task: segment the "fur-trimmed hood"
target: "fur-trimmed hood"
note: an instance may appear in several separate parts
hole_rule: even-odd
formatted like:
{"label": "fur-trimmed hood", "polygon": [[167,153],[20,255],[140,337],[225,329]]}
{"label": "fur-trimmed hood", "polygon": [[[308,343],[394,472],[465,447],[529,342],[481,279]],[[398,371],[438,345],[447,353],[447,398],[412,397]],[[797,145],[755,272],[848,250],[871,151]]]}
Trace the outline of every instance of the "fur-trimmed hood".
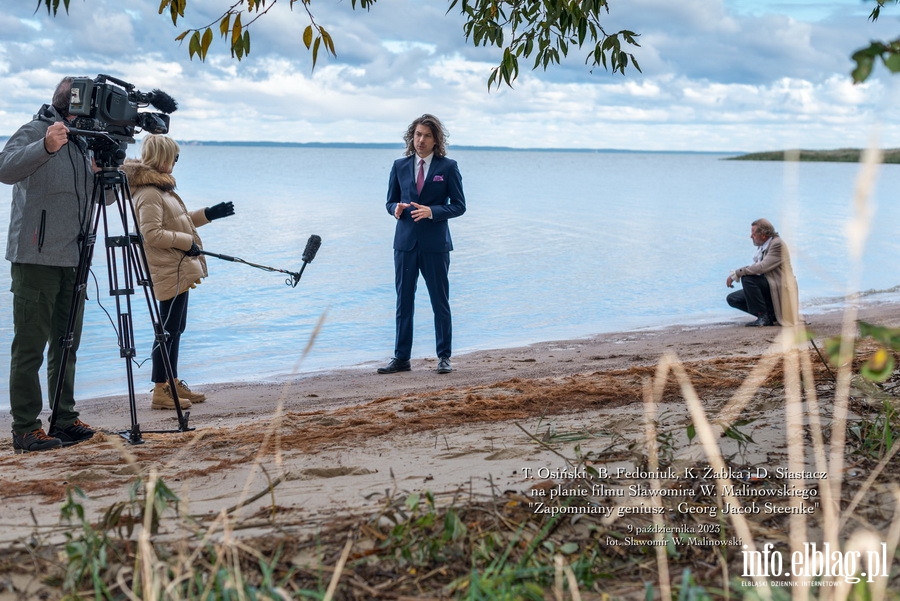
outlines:
{"label": "fur-trimmed hood", "polygon": [[137,159],[128,159],[122,166],[122,170],[125,174],[131,187],[134,188],[144,186],[153,186],[165,192],[170,192],[174,190],[176,186],[176,182],[174,178],[171,174],[165,174],[151,168]]}
{"label": "fur-trimmed hood", "polygon": [[137,223],[141,233],[157,300],[168,300],[184,292],[207,275],[206,262],[204,256],[185,256],[194,243],[202,249],[202,242],[195,228],[209,222],[203,209],[188,211],[183,201],[174,190],[176,180],[169,174],[163,174],[137,160],[124,162],[122,169],[130,182]]}

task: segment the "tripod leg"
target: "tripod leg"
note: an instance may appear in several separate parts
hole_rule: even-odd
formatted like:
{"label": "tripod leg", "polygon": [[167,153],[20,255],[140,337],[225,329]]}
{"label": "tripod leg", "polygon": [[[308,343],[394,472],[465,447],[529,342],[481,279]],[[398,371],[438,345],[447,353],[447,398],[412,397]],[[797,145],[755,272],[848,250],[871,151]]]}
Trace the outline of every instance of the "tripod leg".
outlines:
{"label": "tripod leg", "polygon": [[179,426],[178,431],[188,431],[193,429],[188,426],[189,411],[183,412],[178,394],[174,371],[167,349],[167,333],[164,328],[150,275],[149,264],[137,224],[137,220],[127,181],[123,176],[123,191],[129,202],[123,203],[127,208],[122,220],[134,224],[134,233],[129,234],[128,241],[128,258],[131,271],[136,278],[138,284],[142,286],[154,333],[155,343],[160,350],[159,354],[174,403]]}
{"label": "tripod leg", "polygon": [[142,440],[137,414],[132,361],[136,355],[131,304],[131,296],[134,292],[132,276],[128,259],[128,251],[129,247],[128,236],[106,237],[108,274],[110,285],[110,293],[116,300],[118,343],[120,350],[120,356],[126,360],[126,376],[128,387],[128,395],[131,418],[131,428],[124,437],[133,444],[139,444]]}
{"label": "tripod leg", "polygon": [[[61,361],[53,398],[50,428],[55,424],[65,380],[69,355],[73,344],[78,312],[83,305],[100,220],[103,219],[107,252],[110,295],[116,299],[118,339],[121,357],[126,359],[126,372],[131,420],[131,429],[122,434],[131,444],[144,443],[138,422],[134,386],[133,360],[136,355],[131,299],[135,291],[135,278],[144,289],[157,344],[161,345],[163,360],[175,403],[180,431],[188,431],[188,412],[183,413],[178,399],[173,372],[165,347],[165,332],[162,326],[149,275],[149,269],[141,238],[137,232],[137,224],[131,197],[125,176],[117,168],[105,166],[95,174],[91,203],[90,231],[81,243],[79,260],[66,333],[59,342],[62,347]],[[106,202],[107,194],[113,194],[123,235],[111,236]]]}
{"label": "tripod leg", "polygon": [[79,313],[83,308],[88,277],[92,260],[96,238],[96,234],[103,208],[100,198],[101,189],[98,185],[99,173],[95,177],[91,201],[91,213],[89,223],[90,230],[86,234],[81,243],[79,259],[69,312],[66,332],[58,342],[61,348],[59,367],[51,403],[51,414],[49,422],[49,430],[55,425],[58,417],[59,405],[63,392],[68,368],[69,358],[74,341]]}

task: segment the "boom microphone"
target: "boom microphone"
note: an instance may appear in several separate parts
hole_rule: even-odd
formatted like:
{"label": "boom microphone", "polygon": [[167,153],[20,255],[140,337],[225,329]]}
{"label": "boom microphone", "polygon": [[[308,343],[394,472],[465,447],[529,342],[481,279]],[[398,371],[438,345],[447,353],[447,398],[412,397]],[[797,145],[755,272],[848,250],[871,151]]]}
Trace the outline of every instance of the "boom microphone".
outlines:
{"label": "boom microphone", "polygon": [[302,256],[302,261],[305,263],[309,263],[313,261],[321,245],[321,237],[317,235],[311,235],[308,240]]}
{"label": "boom microphone", "polygon": [[292,287],[296,287],[307,264],[313,261],[318,250],[321,245],[321,237],[317,235],[311,235],[308,240],[302,256],[303,264],[299,272],[291,274],[293,279]]}
{"label": "boom microphone", "polygon": [[287,274],[291,277],[286,280],[286,284],[292,287],[296,287],[307,264],[313,261],[318,250],[321,245],[321,237],[317,235],[311,235],[303,252],[302,258],[303,264],[299,272],[293,272],[286,270],[253,263],[237,257],[206,251],[201,249],[199,254],[215,257],[226,261],[243,263],[250,266],[267,271]]}

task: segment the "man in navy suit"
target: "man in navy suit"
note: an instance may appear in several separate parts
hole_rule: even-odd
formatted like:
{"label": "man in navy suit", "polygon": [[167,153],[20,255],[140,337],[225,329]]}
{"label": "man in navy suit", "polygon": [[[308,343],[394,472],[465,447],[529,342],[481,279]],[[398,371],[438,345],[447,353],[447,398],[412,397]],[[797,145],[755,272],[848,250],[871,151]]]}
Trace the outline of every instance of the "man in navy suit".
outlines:
{"label": "man in navy suit", "polygon": [[394,162],[390,173],[386,209],[397,221],[393,245],[397,296],[396,313],[396,335],[394,356],[386,366],[377,370],[381,375],[409,371],[413,336],[413,319],[417,282],[421,272],[427,287],[434,315],[438,374],[452,372],[451,358],[452,327],[449,300],[449,273],[450,253],[453,248],[447,220],[464,214],[466,208],[461,177],[456,161],[446,157],[446,130],[435,116],[425,114],[413,121],[404,136],[406,147],[405,157]]}

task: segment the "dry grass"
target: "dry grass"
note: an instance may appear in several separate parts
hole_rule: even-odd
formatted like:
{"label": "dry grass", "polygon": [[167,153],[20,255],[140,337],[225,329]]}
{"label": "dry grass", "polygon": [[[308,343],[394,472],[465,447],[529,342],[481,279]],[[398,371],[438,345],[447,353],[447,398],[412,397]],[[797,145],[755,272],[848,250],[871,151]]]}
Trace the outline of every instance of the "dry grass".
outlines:
{"label": "dry grass", "polygon": [[[662,407],[696,403],[698,438],[719,447],[724,431],[702,428],[703,422],[753,417],[756,404],[773,400],[788,409],[791,383],[784,358],[794,355],[809,380],[801,388],[817,398],[805,408],[829,407],[818,419],[827,428],[841,387],[813,352],[790,353],[761,358],[727,358],[683,364],[669,355],[659,365],[538,380],[515,379],[467,389],[447,389],[426,397],[379,398],[361,407],[325,412],[289,413],[265,423],[217,433],[216,437],[179,435],[161,438],[152,446],[126,449],[133,456],[122,466],[122,447],[98,440],[90,465],[117,466],[121,476],[114,483],[90,477],[89,465],[73,466],[71,482],[53,486],[38,481],[0,487],[0,495],[25,494],[58,503],[71,485],[93,493],[134,482],[136,466],[152,464],[152,456],[190,444],[191,465],[203,464],[202,474],[225,472],[239,464],[265,464],[286,448],[312,454],[334,443],[477,422],[492,422],[647,403],[646,444],[624,436],[600,451],[565,459],[574,467],[601,467],[625,461],[646,470],[656,465],[698,468],[693,477],[662,480],[611,478],[603,481],[607,487],[692,488],[691,506],[708,509],[702,514],[675,511],[681,497],[653,497],[667,516],[663,523],[652,515],[535,514],[533,493],[496,490],[488,497],[457,492],[418,497],[395,493],[376,500],[364,515],[338,513],[326,522],[311,525],[306,516],[278,504],[278,486],[285,476],[270,480],[270,486],[212,517],[167,515],[156,535],[150,536],[151,527],[121,513],[110,527],[122,537],[111,539],[112,555],[132,558],[108,567],[107,582],[114,589],[158,590],[160,598],[196,598],[171,584],[180,578],[183,585],[199,574],[238,573],[244,586],[262,586],[272,581],[283,598],[323,598],[331,585],[334,599],[468,598],[472,591],[529,599],[524,583],[537,583],[547,599],[639,598],[650,581],[655,592],[701,591],[712,598],[738,598],[749,590],[764,595],[767,589],[741,589],[742,551],[739,545],[714,546],[684,542],[656,548],[649,543],[666,535],[648,532],[654,524],[693,529],[699,539],[766,541],[786,550],[796,543],[796,516],[781,514],[721,515],[723,501],[721,480],[702,474],[708,466],[743,469],[739,454],[726,457],[714,450],[690,464],[660,433],[685,428],[686,421],[667,425],[658,421]],[[891,491],[900,480],[900,467],[847,446],[841,460],[859,472],[878,475],[870,482],[853,478],[840,488],[836,509],[839,545],[847,543],[858,528],[879,535],[897,530]],[[54,545],[29,549],[9,549],[3,553],[0,574],[42,578],[50,597],[59,596],[64,570]],[[546,501],[548,507],[627,506],[635,501],[606,495],[568,496]],[[847,397],[853,423],[872,423],[883,409],[855,392]],[[804,540],[821,541],[829,530],[828,513],[820,507],[803,521]],[[234,510],[257,498],[272,498],[257,514],[238,518]],[[815,450],[814,420],[806,416],[798,443]],[[538,486],[588,487],[596,482],[591,476],[542,483]],[[792,484],[781,477],[749,483],[758,489]],[[824,598],[851,592],[840,588],[803,589]],[[805,483],[822,504],[827,492],[816,483]],[[177,478],[189,478],[202,472],[193,467],[177,471]],[[897,590],[900,581],[893,575],[884,590]],[[776,506],[790,506],[792,498],[774,497]],[[141,482],[155,483],[154,475],[143,473]],[[227,458],[219,456],[225,448],[239,450]],[[534,440],[554,448],[554,440]],[[629,535],[637,543],[621,544]],[[853,503],[851,514],[840,513]]]}

